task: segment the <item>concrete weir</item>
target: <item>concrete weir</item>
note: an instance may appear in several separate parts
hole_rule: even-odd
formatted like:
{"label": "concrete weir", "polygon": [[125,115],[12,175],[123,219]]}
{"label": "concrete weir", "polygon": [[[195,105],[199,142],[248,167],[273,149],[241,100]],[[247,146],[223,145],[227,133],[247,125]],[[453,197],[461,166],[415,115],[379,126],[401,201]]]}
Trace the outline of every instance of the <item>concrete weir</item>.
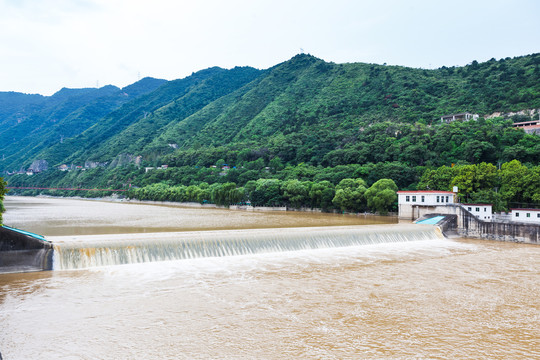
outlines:
{"label": "concrete weir", "polygon": [[5,226],[0,226],[0,273],[31,272],[35,271],[52,270],[53,245],[39,235]]}

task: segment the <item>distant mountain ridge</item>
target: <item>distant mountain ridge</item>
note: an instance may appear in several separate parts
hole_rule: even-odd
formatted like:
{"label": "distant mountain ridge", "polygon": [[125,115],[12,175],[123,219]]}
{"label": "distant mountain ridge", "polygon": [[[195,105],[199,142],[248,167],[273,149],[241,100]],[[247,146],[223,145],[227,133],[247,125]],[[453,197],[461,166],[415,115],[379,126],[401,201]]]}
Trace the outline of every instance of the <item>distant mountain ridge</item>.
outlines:
{"label": "distant mountain ridge", "polygon": [[322,163],[325,156],[352,145],[366,127],[383,122],[432,124],[445,114],[469,112],[481,115],[540,108],[540,54],[470,64],[466,66],[429,70],[361,63],[340,64],[330,63],[306,54],[300,54],[287,61],[265,70],[243,67],[227,70],[215,67],[197,72],[183,79],[169,81],[147,78],[122,89],[111,86],[95,89],[63,89],[50,97],[12,93],[0,93],[0,171],[11,171],[27,167],[35,160],[45,160],[52,166],[90,162],[112,164],[119,155],[139,157],[148,164],[190,158],[193,165],[197,163],[197,151],[222,148],[230,152],[274,150],[284,161]]}

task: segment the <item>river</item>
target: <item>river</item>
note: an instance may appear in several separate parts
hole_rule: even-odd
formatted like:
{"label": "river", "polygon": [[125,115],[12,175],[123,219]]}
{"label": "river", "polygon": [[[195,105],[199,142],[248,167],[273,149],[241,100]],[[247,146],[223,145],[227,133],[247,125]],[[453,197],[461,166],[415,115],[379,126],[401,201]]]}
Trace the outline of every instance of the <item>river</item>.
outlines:
{"label": "river", "polygon": [[[540,359],[540,246],[438,237],[433,239],[368,245],[204,258],[34,273],[0,274],[0,351],[5,359],[282,359]],[[214,209],[188,209],[179,207],[60,199],[7,197],[5,224],[51,236],[78,237],[114,234],[144,233],[266,228],[276,228],[275,232],[287,232],[286,228],[304,227],[307,234],[312,226],[370,226],[382,231],[399,226],[393,218],[297,213],[255,213]]]}

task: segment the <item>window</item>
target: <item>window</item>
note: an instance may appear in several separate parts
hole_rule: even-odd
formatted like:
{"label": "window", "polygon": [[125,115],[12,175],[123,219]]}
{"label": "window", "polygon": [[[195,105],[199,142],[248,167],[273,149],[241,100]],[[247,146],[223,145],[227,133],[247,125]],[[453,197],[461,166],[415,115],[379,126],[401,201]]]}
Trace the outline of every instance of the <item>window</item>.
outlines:
{"label": "window", "polygon": [[528,218],[532,217],[530,216],[531,214],[530,213],[526,213],[526,217]]}
{"label": "window", "polygon": [[410,196],[407,195],[406,198],[406,202],[409,202],[410,200]]}
{"label": "window", "polygon": [[484,212],[487,212],[487,208],[484,208]]}
{"label": "window", "polygon": [[475,210],[476,212],[480,212],[480,208],[478,207],[476,207]]}
{"label": "window", "polygon": [[516,212],[515,215],[515,217],[519,217],[519,212]]}
{"label": "window", "polygon": [[441,202],[440,201],[440,196],[437,196],[436,199],[437,203]]}
{"label": "window", "polygon": [[472,208],[470,207],[468,207],[468,211],[472,211]]}
{"label": "window", "polygon": [[415,202],[416,202],[416,196],[412,196],[412,201]]}
{"label": "window", "polygon": [[537,216],[537,218],[540,218],[540,213],[538,213]]}
{"label": "window", "polygon": [[[425,202],[425,196],[422,195],[421,198],[421,202]],[[540,213],[539,216],[540,218]]]}
{"label": "window", "polygon": [[449,200],[449,196],[446,196],[446,201],[448,204]]}

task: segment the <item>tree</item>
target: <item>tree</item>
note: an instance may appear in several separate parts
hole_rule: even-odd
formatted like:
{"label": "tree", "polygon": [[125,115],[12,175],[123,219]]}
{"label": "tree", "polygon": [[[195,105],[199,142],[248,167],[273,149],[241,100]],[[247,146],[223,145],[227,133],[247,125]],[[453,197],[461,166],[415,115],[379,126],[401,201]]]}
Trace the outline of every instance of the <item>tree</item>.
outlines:
{"label": "tree", "polygon": [[366,184],[364,180],[360,178],[355,179],[347,178],[340,181],[336,188],[334,199],[332,200],[333,204],[340,208],[341,210],[346,211],[346,210],[353,211],[363,211],[365,206],[364,195],[366,191]]}
{"label": "tree", "polygon": [[282,193],[284,198],[288,200],[292,207],[299,208],[307,203],[309,196],[310,185],[309,182],[303,182],[296,180],[288,180],[284,182],[281,186]]}
{"label": "tree", "polygon": [[368,208],[373,209],[377,211],[382,215],[386,215],[391,207],[397,200],[397,193],[398,188],[394,181],[390,179],[381,179],[376,182],[368,189],[366,191],[364,195],[367,201]]}
{"label": "tree", "polygon": [[7,184],[1,176],[0,178],[0,225],[4,224],[3,223],[3,220],[2,215],[6,210],[3,204],[4,197],[5,195],[8,191],[5,187]]}
{"label": "tree", "polygon": [[335,196],[335,192],[334,185],[328,181],[323,181],[316,183],[314,183],[310,190],[309,195],[313,207],[317,207],[323,209],[329,209],[332,205],[332,200]]}
{"label": "tree", "polygon": [[502,198],[508,202],[523,202],[524,189],[525,187],[524,180],[528,178],[529,172],[528,168],[522,165],[520,161],[516,160],[513,160],[502,165],[500,173],[501,177],[501,186],[500,191]]}
{"label": "tree", "polygon": [[[281,191],[281,186],[282,182],[277,179],[260,179],[256,181],[256,185],[255,190],[251,190],[251,203],[255,206],[277,206],[283,204],[283,199]],[[248,187],[247,183],[245,188],[251,189],[252,185],[250,183]]]}
{"label": "tree", "polygon": [[452,180],[451,186],[457,186],[459,190],[459,194],[468,198],[471,193],[481,190],[490,190],[495,188],[497,184],[497,168],[492,164],[483,163],[476,165],[464,165],[455,167],[456,174]]}
{"label": "tree", "polygon": [[450,190],[451,186],[451,182],[455,175],[455,172],[452,167],[442,166],[436,169],[426,169],[423,174],[418,185],[418,190],[442,190],[446,191]]}

